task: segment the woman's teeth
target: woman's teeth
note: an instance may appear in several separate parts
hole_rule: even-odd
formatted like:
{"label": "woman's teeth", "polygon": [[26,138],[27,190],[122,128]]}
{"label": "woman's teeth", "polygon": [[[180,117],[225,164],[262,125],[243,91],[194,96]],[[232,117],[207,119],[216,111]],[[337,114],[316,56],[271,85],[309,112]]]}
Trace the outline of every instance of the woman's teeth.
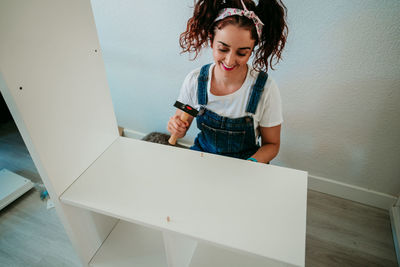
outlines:
{"label": "woman's teeth", "polygon": [[222,64],[223,68],[228,71],[232,70],[234,67],[235,66],[230,67],[226,66],[223,62]]}

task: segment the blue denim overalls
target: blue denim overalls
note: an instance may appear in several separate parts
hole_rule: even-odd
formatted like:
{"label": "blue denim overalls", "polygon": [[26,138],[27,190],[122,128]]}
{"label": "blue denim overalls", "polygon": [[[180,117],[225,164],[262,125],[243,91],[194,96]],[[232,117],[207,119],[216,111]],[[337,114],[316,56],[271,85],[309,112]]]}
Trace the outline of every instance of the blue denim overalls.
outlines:
{"label": "blue denim overalls", "polygon": [[[207,83],[209,70],[211,63],[202,67],[198,79],[198,102],[201,108],[196,118],[197,126],[201,132],[197,136],[191,149],[232,157],[243,159],[247,159],[253,155],[259,148],[256,142],[253,119],[250,115],[233,119],[221,116],[205,108],[208,101],[207,96]],[[264,72],[260,72],[255,83],[252,88],[250,98],[245,112],[253,114],[255,113],[260,97],[264,89],[264,86],[268,78],[268,74]]]}

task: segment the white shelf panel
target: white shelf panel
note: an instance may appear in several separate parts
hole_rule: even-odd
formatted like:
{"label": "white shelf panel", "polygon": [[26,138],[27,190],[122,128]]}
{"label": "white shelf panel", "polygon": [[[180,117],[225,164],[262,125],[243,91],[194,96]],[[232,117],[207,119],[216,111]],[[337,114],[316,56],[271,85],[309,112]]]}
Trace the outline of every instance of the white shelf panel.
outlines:
{"label": "white shelf panel", "polygon": [[[88,266],[97,267],[133,267],[137,266],[144,267],[168,267],[167,263],[162,234],[160,231],[152,229],[124,221],[119,222],[99,249]],[[263,257],[240,253],[236,253],[228,250],[205,243],[200,242],[197,246],[191,262],[189,266],[194,267],[216,266],[221,267],[238,267],[249,266],[254,267],[277,266],[287,266],[277,262],[268,260]]]}
{"label": "white shelf panel", "polygon": [[229,250],[207,244],[208,243],[199,243],[195,252],[193,256],[189,267],[210,267],[214,266],[219,267],[262,267],[271,266],[275,267],[292,266],[275,260],[265,258],[260,256],[250,255],[250,254],[234,252]]}
{"label": "white shelf panel", "polygon": [[21,196],[28,191],[33,187],[33,183],[28,179],[12,172],[4,168],[0,170],[0,211],[9,204]]}
{"label": "white shelf panel", "polygon": [[306,210],[307,188],[307,172],[225,157],[120,137],[74,182],[60,198],[65,203],[161,230],[166,230],[178,233],[236,251],[260,256],[295,265],[304,265],[305,255]]}
{"label": "white shelf panel", "polygon": [[123,221],[120,221],[99,249],[90,263],[89,266],[100,267],[133,267],[138,266],[142,267],[146,266],[151,267],[167,267],[167,264],[162,234],[161,232],[156,230]]}

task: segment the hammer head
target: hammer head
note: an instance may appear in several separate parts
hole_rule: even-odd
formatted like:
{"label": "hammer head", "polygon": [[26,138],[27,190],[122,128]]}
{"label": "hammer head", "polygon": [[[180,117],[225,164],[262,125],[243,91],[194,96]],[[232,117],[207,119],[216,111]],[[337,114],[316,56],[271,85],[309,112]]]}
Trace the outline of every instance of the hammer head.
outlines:
{"label": "hammer head", "polygon": [[194,117],[196,117],[198,113],[198,111],[189,105],[184,104],[178,101],[176,101],[174,105],[174,107],[178,108],[183,111]]}

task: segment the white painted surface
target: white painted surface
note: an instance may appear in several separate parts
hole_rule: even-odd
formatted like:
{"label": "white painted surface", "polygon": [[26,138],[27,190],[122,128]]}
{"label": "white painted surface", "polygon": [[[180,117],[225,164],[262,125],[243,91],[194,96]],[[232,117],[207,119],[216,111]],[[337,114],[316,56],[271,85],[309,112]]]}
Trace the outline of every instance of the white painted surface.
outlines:
{"label": "white painted surface", "polygon": [[38,171],[45,186],[53,200],[58,215],[74,247],[83,266],[85,267],[109,233],[116,222],[115,219],[81,209],[66,205],[60,202],[52,184],[52,180],[48,175],[43,165],[37,152],[38,148],[33,145],[34,144],[31,136],[24,122],[24,120],[17,108],[10,94],[9,90],[3,90],[5,88],[7,89],[0,73],[0,88],[7,104],[11,112],[18,129],[21,134]]}
{"label": "white painted surface", "polygon": [[[397,200],[399,207],[400,205],[399,200],[395,197],[391,195],[379,192],[347,183],[341,182],[334,180],[316,176],[312,175],[308,175],[308,188],[312,190],[332,195],[371,206],[379,208],[388,210],[392,207],[394,202]],[[146,134],[133,131],[129,129],[124,129],[124,136],[127,137],[137,139],[142,139]],[[179,140],[179,144],[189,147],[191,146],[191,142],[182,142],[182,140]]]}
{"label": "white painted surface", "polygon": [[[283,60],[270,75],[276,79],[281,91],[285,121],[282,129],[281,150],[274,164],[292,168],[308,170],[311,175],[356,186],[396,197],[400,192],[400,149],[398,139],[400,135],[400,89],[400,43],[397,38],[400,34],[400,0],[381,1],[367,0],[308,1],[284,0],[288,10],[289,38]],[[186,73],[213,59],[209,51],[204,51],[199,59],[193,62],[188,60],[188,56],[179,54],[179,34],[184,31],[186,22],[192,12],[193,0],[150,1],[97,0],[92,2],[100,41],[103,51],[108,78],[119,124],[125,128],[145,133],[156,131],[165,132],[168,119],[174,112],[173,106]],[[193,126],[187,137],[192,140],[196,133]],[[153,112],[147,112],[149,106]]]}
{"label": "white painted surface", "polygon": [[396,206],[400,207],[400,196],[398,196],[395,206]]}
{"label": "white painted surface", "polygon": [[136,139],[141,139],[147,135],[144,133],[139,132],[128,129],[124,129],[124,133],[123,136],[126,137]]}
{"label": "white painted surface", "polygon": [[[208,154],[203,155],[199,152],[120,137],[101,157],[84,172],[81,176],[61,197],[62,202],[132,222],[160,229],[164,229],[235,250],[257,255],[300,266],[304,265],[305,251],[307,176],[306,172]],[[170,222],[166,221],[169,215]]]}
{"label": "white painted surface", "polygon": [[[56,177],[52,182],[56,195],[60,195],[118,136],[117,126],[107,82],[99,43],[89,1],[69,1],[65,3],[46,0],[31,2],[8,0],[1,2],[0,15],[0,68],[4,81],[1,91],[7,90],[21,116],[40,159],[49,177]],[[27,146],[30,151],[33,147]]]}
{"label": "white painted surface", "polygon": [[18,198],[29,190],[33,187],[33,183],[28,179],[14,173],[4,168],[0,170],[0,211],[9,204]]}
{"label": "white painted surface", "polygon": [[[167,255],[165,254],[162,234],[160,231],[138,225],[121,220],[116,226],[94,257],[90,263],[90,266],[99,267],[130,267],[135,266],[146,267],[167,267]],[[266,259],[262,257],[228,250],[205,243],[201,242],[197,247],[189,266],[192,267],[240,267],[291,266],[286,264],[271,260]]]}
{"label": "white painted surface", "polygon": [[229,250],[214,246],[207,243],[199,243],[191,262],[190,267],[244,267],[264,267],[268,266],[279,267],[283,267],[294,266],[289,264],[280,262],[279,261],[258,256]]}
{"label": "white painted surface", "polygon": [[118,131],[106,78],[91,8],[89,1],[74,0],[65,2],[61,1],[41,0],[33,2],[6,0],[0,2],[0,89],[43,181],[55,205],[56,210],[83,265],[87,264],[115,224],[116,219],[59,203],[58,197],[118,136]]}
{"label": "white painted surface", "polygon": [[308,188],[315,191],[321,192],[339,197],[371,206],[387,210],[390,210],[394,203],[396,202],[397,198],[391,195],[379,192],[356,186],[350,184],[311,175],[309,175],[308,180]]}
{"label": "white painted surface", "polygon": [[281,88],[284,107],[285,124],[282,130],[282,140],[281,151],[276,161],[279,165],[308,170],[311,175],[349,184],[396,197],[400,191],[400,146],[398,140],[400,133],[400,108],[398,104],[400,99],[400,44],[398,36],[400,36],[400,2],[396,0],[382,1],[365,0],[347,1],[343,0],[326,2],[314,0],[303,2],[291,0],[287,2],[289,10],[290,33],[288,49],[285,54],[285,59],[274,74]]}
{"label": "white painted surface", "polygon": [[163,231],[163,236],[164,244],[168,266],[169,267],[189,267],[191,261],[198,244],[198,242],[194,239],[186,237],[180,234],[173,233],[168,231]]}
{"label": "white painted surface", "polygon": [[115,227],[109,236],[97,252],[89,265],[96,267],[131,267],[135,266],[146,267],[167,267],[167,263],[164,248],[162,233],[159,231],[133,224],[128,222],[120,221]]}

